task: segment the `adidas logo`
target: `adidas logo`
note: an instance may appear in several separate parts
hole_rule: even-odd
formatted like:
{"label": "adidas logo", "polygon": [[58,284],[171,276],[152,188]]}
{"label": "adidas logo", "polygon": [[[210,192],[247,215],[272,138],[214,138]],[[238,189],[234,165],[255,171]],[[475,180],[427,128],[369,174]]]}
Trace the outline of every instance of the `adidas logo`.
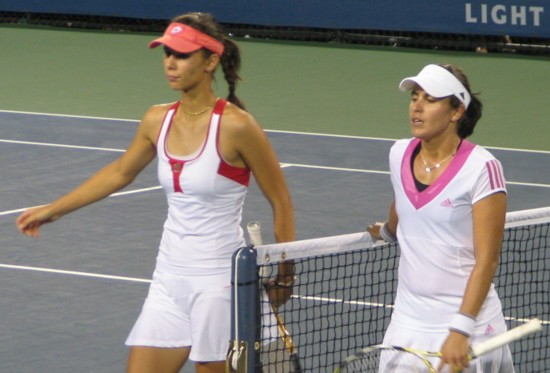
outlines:
{"label": "adidas logo", "polygon": [[172,34],[177,34],[182,32],[183,30],[184,29],[180,26],[176,26],[169,32]]}
{"label": "adidas logo", "polygon": [[491,324],[488,324],[488,325],[484,333],[484,335],[489,335],[493,334],[494,330],[494,329]]}
{"label": "adidas logo", "polygon": [[441,202],[440,206],[445,207],[450,207],[450,208],[454,207],[453,203],[452,202],[449,198],[447,198]]}

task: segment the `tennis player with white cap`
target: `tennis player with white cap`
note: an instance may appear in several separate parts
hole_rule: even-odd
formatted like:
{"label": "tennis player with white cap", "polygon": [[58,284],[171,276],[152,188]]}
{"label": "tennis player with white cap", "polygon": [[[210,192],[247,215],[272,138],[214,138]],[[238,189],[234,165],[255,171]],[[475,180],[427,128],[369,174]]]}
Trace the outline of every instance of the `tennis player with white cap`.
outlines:
{"label": "tennis player with white cap", "polygon": [[[367,229],[375,239],[383,239],[390,242],[398,241],[401,249],[397,293],[391,321],[384,338],[384,344],[404,346],[423,350],[443,352],[441,360],[433,362],[441,372],[514,373],[510,352],[507,346],[471,362],[467,359],[469,346],[507,330],[501,305],[492,281],[498,265],[505,221],[507,193],[501,163],[485,149],[465,139],[473,133],[482,111],[482,105],[477,96],[471,92],[468,80],[462,70],[454,66],[431,64],[423,68],[417,75],[403,79],[398,87],[403,91],[411,91],[409,115],[412,138],[397,141],[390,150],[389,162],[394,201],[390,204],[388,221],[371,225]],[[403,366],[403,362],[391,362],[393,371],[415,371],[417,367]]]}

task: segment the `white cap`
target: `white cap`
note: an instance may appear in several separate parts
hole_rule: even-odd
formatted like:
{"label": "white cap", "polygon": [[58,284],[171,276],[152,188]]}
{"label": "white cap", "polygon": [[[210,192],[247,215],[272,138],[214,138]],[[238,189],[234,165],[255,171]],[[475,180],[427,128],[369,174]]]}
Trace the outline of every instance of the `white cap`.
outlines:
{"label": "white cap", "polygon": [[417,76],[405,78],[400,82],[399,89],[402,91],[413,89],[416,84],[432,97],[439,98],[447,97],[453,95],[459,99],[464,105],[467,110],[471,97],[468,91],[460,81],[449,71],[443,67],[435,64],[431,64],[424,67]]}

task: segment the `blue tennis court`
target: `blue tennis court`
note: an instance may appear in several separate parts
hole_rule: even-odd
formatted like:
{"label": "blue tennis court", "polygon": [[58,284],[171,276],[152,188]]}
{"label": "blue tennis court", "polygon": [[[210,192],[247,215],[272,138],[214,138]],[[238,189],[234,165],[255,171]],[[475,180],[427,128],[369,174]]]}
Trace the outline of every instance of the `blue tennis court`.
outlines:
{"label": "blue tennis court", "polygon": [[[155,164],[150,165],[131,186],[99,203],[65,217],[58,223],[46,226],[38,240],[19,235],[14,224],[15,218],[24,208],[49,202],[119,155],[130,141],[137,125],[136,121],[2,111],[0,115],[0,153],[3,160],[1,170],[0,243],[2,250],[0,265],[0,280],[4,284],[1,297],[0,352],[3,372],[106,372],[124,371],[127,353],[124,341],[140,310],[152,272],[166,207],[163,193],[157,185]],[[277,131],[267,132],[279,155],[295,202],[298,238],[303,239],[363,231],[368,223],[385,217],[390,198],[387,154],[393,140]],[[549,205],[550,199],[550,152],[499,148],[491,151],[502,161],[508,182],[510,212]],[[244,221],[256,219],[269,226],[270,210],[253,183],[245,205]],[[273,238],[265,236],[266,244]],[[183,371],[192,372],[191,365]]]}

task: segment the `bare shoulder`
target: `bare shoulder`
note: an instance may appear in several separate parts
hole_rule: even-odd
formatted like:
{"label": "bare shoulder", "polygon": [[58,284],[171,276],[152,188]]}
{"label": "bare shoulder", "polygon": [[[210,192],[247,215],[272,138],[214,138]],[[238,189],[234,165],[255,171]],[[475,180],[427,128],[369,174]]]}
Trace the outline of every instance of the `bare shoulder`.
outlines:
{"label": "bare shoulder", "polygon": [[169,109],[174,103],[168,103],[166,104],[160,104],[151,106],[144,114],[142,119],[142,123],[150,124],[152,122],[154,123],[161,122]]}
{"label": "bare shoulder", "polygon": [[246,167],[256,174],[256,178],[261,178],[260,174],[263,172],[258,170],[270,170],[267,174],[278,172],[272,168],[279,166],[277,160],[267,135],[253,115],[243,110],[232,104],[228,104],[224,110],[221,120],[219,143],[224,159],[235,166]]}
{"label": "bare shoulder", "polygon": [[166,104],[160,104],[151,106],[144,114],[141,120],[139,130],[152,140],[156,140],[159,131],[162,123],[167,112],[174,103],[168,103]]}
{"label": "bare shoulder", "polygon": [[241,109],[234,104],[228,103],[224,110],[222,121],[223,125],[222,130],[232,137],[234,136],[238,137],[243,136],[252,136],[255,134],[263,133],[262,128],[253,115]]}

